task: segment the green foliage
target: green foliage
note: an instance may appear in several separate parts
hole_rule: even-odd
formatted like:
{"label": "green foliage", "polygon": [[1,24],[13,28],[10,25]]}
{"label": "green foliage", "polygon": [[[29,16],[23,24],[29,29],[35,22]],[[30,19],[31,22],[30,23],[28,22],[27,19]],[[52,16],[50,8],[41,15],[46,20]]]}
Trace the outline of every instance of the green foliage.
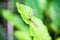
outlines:
{"label": "green foliage", "polygon": [[4,31],[3,25],[0,23],[0,40],[6,40],[6,36],[5,38],[6,35]]}
{"label": "green foliage", "polygon": [[54,0],[51,4],[49,10],[50,14],[49,12],[50,16],[51,20],[52,20],[51,27],[55,32],[59,31],[57,32],[60,33],[60,1],[58,0]]}
{"label": "green foliage", "polygon": [[[50,29],[50,32],[51,32],[51,29],[52,29],[55,33],[60,33],[60,0],[14,0],[14,5],[15,7],[14,8],[17,6],[17,9],[20,14],[19,16],[18,13],[15,14],[15,13],[13,13],[7,10],[1,10],[2,11],[2,14],[5,20],[6,19],[7,21],[10,21],[14,25],[15,28],[19,29],[17,31],[14,32],[15,37],[19,40],[52,40],[52,38],[50,36],[48,32],[48,29]],[[47,27],[50,27],[47,29],[46,26],[43,23],[42,21],[43,21],[44,18],[44,22],[46,22],[46,24],[48,25]],[[23,4],[16,3],[17,1],[21,1],[20,3],[22,3],[22,1],[23,1]],[[57,40],[60,40],[60,38],[57,38],[57,36],[55,39],[57,38]],[[58,34],[55,34],[53,36],[58,35]],[[51,20],[50,22],[49,20]],[[16,11],[16,9],[15,10]],[[54,39],[54,37],[53,38]],[[16,3],[16,4],[15,3]],[[24,4],[24,5],[23,4]],[[1,13],[0,14],[1,14]],[[47,20],[46,20],[47,19]],[[47,21],[48,21],[48,22]],[[50,29],[51,28],[51,29]],[[53,33],[52,33],[53,34]]]}
{"label": "green foliage", "polygon": [[11,12],[7,10],[3,10],[2,13],[3,16],[6,20],[11,22],[15,27],[16,28],[22,31],[27,31],[28,30],[28,26],[23,22],[21,18],[18,14],[14,14]]}
{"label": "green foliage", "polygon": [[29,34],[25,32],[17,31],[15,31],[14,34],[18,40],[31,40]]}
{"label": "green foliage", "polygon": [[24,0],[24,4],[30,6],[32,9],[33,7],[34,13],[34,15],[39,18],[42,19],[43,19],[43,12],[46,8],[47,2],[47,0]]}
{"label": "green foliage", "polygon": [[60,37],[59,37],[55,40],[60,40]]}

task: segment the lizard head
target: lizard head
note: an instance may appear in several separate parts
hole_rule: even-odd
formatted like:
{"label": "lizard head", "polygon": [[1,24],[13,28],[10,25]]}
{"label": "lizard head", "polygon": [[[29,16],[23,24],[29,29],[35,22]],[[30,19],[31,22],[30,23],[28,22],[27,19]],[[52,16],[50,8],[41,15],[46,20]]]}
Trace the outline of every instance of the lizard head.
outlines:
{"label": "lizard head", "polygon": [[21,15],[24,21],[28,24],[29,20],[32,15],[33,10],[32,9],[31,7],[27,6],[22,4],[16,3],[18,11]]}

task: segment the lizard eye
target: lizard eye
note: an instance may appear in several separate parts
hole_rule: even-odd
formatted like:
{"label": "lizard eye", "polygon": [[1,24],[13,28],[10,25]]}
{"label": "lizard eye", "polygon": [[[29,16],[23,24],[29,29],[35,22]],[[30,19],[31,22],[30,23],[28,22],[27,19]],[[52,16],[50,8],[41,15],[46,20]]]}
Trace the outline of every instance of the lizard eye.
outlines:
{"label": "lizard eye", "polygon": [[31,17],[27,20],[31,21]]}

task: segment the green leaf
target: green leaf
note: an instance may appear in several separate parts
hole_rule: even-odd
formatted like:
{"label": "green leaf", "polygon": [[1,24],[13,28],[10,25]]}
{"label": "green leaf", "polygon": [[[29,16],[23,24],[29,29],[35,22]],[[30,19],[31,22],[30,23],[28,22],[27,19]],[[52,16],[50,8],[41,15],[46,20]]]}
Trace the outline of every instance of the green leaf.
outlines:
{"label": "green leaf", "polygon": [[15,37],[19,40],[31,40],[29,34],[25,33],[27,32],[15,31],[14,33]]}
{"label": "green leaf", "polygon": [[15,27],[16,28],[20,30],[21,31],[28,31],[28,27],[23,21],[19,15],[15,14],[14,14],[11,12],[7,10],[2,10],[2,14],[5,19],[12,23]]}
{"label": "green leaf", "polygon": [[51,3],[50,7],[49,12],[50,10],[49,14],[50,12],[50,17],[52,21],[51,26],[51,27],[56,33],[58,31],[60,34],[60,1],[59,0],[55,0]]}
{"label": "green leaf", "polygon": [[60,37],[59,37],[55,40],[60,40]]}

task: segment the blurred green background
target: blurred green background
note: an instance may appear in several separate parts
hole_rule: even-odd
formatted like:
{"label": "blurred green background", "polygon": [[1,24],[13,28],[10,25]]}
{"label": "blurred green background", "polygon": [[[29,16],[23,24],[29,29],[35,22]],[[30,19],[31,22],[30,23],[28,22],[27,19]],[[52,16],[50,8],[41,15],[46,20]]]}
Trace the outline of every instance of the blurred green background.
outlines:
{"label": "blurred green background", "polygon": [[[8,23],[7,24],[8,21],[12,23],[10,24],[13,24],[13,30],[12,31],[14,32],[19,30],[20,31],[27,32],[29,28],[29,27],[23,20],[17,10],[16,3],[17,2],[21,3],[22,4],[26,5],[30,7],[34,10],[34,14],[32,15],[34,15],[38,18],[41,19],[44,24],[44,26],[45,24],[48,29],[50,36],[51,34],[52,40],[56,40],[56,39],[59,40],[60,40],[59,36],[60,38],[60,0],[0,0],[0,40],[7,40],[7,36],[8,30],[7,28],[8,26],[7,27]],[[14,37],[16,36],[13,36],[14,40],[16,40],[18,39]],[[4,12],[4,10],[5,10],[5,11]],[[8,13],[9,13],[9,14],[8,15]],[[7,19],[6,20],[6,18],[7,18]],[[58,38],[59,39],[57,39],[57,38]]]}

